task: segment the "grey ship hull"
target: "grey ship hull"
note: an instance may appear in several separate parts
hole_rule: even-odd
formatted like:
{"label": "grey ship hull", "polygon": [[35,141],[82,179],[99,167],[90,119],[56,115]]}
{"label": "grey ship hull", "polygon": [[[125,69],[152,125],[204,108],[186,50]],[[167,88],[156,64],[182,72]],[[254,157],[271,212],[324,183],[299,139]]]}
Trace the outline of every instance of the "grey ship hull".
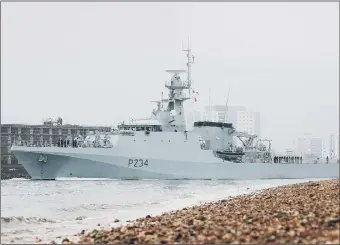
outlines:
{"label": "grey ship hull", "polygon": [[[77,157],[49,154],[43,154],[44,157],[47,157],[47,162],[42,162],[38,160],[42,153],[32,152],[14,152],[15,156],[17,157],[20,164],[22,164],[33,179],[38,179],[53,180],[57,178],[64,177],[94,178],[126,179],[148,179],[171,178],[171,175],[166,175],[159,173],[148,172],[141,170],[125,167],[99,160],[87,159],[85,155],[81,157]],[[124,157],[115,157],[115,161],[124,161]]]}
{"label": "grey ship hull", "polygon": [[107,154],[108,149],[92,148],[93,149],[79,148],[61,148],[55,147],[45,148],[33,147],[13,146],[12,151],[33,179],[54,179],[62,177],[97,178],[124,179],[248,179],[281,179],[288,178],[292,179],[315,178],[339,178],[339,164],[282,164],[260,163],[235,163],[225,162],[217,158],[204,159],[203,155],[196,161],[190,161],[186,159],[182,161],[174,160],[166,160],[160,157],[150,158],[145,163],[145,158],[138,158],[119,156]]}

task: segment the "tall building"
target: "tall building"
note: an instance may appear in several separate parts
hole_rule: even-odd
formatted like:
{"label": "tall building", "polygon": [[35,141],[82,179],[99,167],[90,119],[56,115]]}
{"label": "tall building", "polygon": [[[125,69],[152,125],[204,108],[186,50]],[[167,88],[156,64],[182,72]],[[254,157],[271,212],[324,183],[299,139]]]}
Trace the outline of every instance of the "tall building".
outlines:
{"label": "tall building", "polygon": [[305,137],[302,137],[298,139],[297,145],[297,149],[296,151],[300,156],[304,156],[310,153],[310,142],[309,138]]}
{"label": "tall building", "polygon": [[33,125],[11,124],[1,124],[1,164],[17,164],[17,160],[15,156],[10,151],[12,144],[29,145],[43,146],[56,144],[60,139],[65,139],[68,137],[75,137],[81,135],[86,136],[89,131],[94,131],[98,130],[103,131],[109,131],[112,129],[109,127],[85,126],[73,125],[62,125],[62,119],[60,118],[55,121],[52,120],[44,121],[43,125]]}
{"label": "tall building", "polygon": [[323,158],[323,142],[321,138],[318,138],[314,137],[310,134],[304,134],[303,137],[302,137],[298,139],[297,152],[300,155],[304,157]]}
{"label": "tall building", "polygon": [[236,127],[238,131],[246,132],[250,134],[255,134],[259,136],[260,136],[260,116],[259,112],[255,112],[249,111],[245,110],[247,111],[237,111]]}
{"label": "tall building", "polygon": [[286,149],[285,152],[285,156],[294,156],[295,154],[294,150],[292,149]]}
{"label": "tall building", "polygon": [[339,134],[332,134],[330,135],[329,144],[329,157],[332,158],[339,158]]}
{"label": "tall building", "polygon": [[310,151],[312,156],[315,156],[321,158],[323,157],[323,143],[321,138],[311,138],[310,145]]}
{"label": "tall building", "polygon": [[237,130],[251,134],[255,134],[259,136],[261,135],[260,113],[251,111],[244,107],[238,106],[229,106],[227,112],[225,105],[206,106],[204,113],[204,117],[208,120],[232,123]]}

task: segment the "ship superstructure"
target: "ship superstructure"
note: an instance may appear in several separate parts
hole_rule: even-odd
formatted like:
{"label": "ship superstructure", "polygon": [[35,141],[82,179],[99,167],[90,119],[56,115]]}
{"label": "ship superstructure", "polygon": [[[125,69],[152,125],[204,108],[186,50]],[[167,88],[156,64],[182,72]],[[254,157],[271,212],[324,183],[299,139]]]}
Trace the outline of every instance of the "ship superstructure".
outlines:
{"label": "ship superstructure", "polygon": [[[273,164],[271,149],[271,144],[270,140],[259,140],[255,143],[256,135],[250,135],[236,130],[231,123],[206,121],[195,122],[193,131],[187,131],[185,118],[184,103],[191,98],[191,67],[194,58],[191,53],[191,49],[187,47],[187,70],[166,70],[172,76],[165,86],[168,90],[168,97],[157,101],[157,106],[148,118],[131,118],[127,123],[123,122],[112,128],[111,132],[92,132],[85,137],[77,137],[56,142],[56,146],[42,147],[12,146],[12,151],[33,179],[54,179],[62,177],[103,178],[128,179],[254,179],[273,178],[327,178],[338,177],[339,169],[339,164]],[[236,136],[242,143],[242,147],[236,147],[234,140]],[[182,79],[182,74],[186,72],[186,79]],[[263,144],[269,142],[269,146]]]}

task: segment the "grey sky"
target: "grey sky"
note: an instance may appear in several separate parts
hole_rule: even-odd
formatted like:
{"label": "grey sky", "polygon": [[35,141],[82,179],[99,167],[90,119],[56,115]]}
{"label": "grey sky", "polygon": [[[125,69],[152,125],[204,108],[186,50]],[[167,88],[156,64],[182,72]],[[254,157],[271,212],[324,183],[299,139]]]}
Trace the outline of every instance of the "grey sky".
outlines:
{"label": "grey sky", "polygon": [[194,88],[200,92],[199,101],[194,107],[201,109],[208,103],[210,87],[212,104],[224,103],[231,83],[230,105],[241,105],[260,112],[263,136],[273,139],[276,147],[281,150],[291,147],[294,141],[305,131],[327,139],[329,133],[337,132],[339,126],[339,3],[117,3],[3,3],[2,8],[1,119],[2,123],[41,123],[42,118],[62,116],[67,123],[109,125],[131,116],[148,116],[154,105],[149,100],[160,99],[161,91],[165,91],[164,82],[168,77],[164,70],[185,68],[185,54],[180,50],[189,35],[193,52],[196,57],[193,69]]}

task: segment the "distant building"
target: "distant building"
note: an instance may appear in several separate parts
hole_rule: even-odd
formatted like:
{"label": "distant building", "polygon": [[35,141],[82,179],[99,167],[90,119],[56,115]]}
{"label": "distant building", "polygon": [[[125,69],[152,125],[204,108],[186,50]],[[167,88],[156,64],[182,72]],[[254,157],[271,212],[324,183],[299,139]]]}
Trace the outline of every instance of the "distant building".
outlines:
{"label": "distant building", "polygon": [[321,158],[323,157],[323,143],[321,138],[311,138],[310,152],[312,156],[315,156]]}
{"label": "distant building", "polygon": [[285,156],[295,156],[295,151],[292,149],[286,149],[285,152]]}
{"label": "distant building", "polygon": [[249,110],[245,107],[239,106],[232,106],[228,107],[227,112],[225,105],[216,105],[212,106],[206,106],[203,117],[207,120],[232,123],[238,131],[245,132],[251,134],[255,134],[259,137],[261,133],[260,114],[259,112],[254,112]]}
{"label": "distant building", "polygon": [[60,139],[66,139],[68,136],[73,138],[80,135],[85,136],[87,135],[89,131],[94,131],[98,130],[103,131],[109,131],[112,129],[109,127],[85,126],[73,125],[62,125],[62,120],[63,119],[59,118],[55,121],[51,120],[51,119],[44,121],[42,125],[35,125],[13,124],[1,124],[1,164],[17,164],[17,160],[15,156],[11,153],[10,149],[13,143],[14,144],[37,146],[43,146],[56,144]]}
{"label": "distant building", "polygon": [[237,130],[251,134],[255,134],[258,136],[260,136],[260,114],[259,112],[245,111],[238,111],[237,113],[237,117],[236,126]]}
{"label": "distant building", "polygon": [[300,156],[307,157],[319,158],[323,158],[323,142],[321,138],[312,137],[312,135],[310,134],[304,134],[304,136],[298,139],[297,152]]}
{"label": "distant building", "polygon": [[339,158],[339,134],[331,134],[329,140],[329,157],[332,158]]}

